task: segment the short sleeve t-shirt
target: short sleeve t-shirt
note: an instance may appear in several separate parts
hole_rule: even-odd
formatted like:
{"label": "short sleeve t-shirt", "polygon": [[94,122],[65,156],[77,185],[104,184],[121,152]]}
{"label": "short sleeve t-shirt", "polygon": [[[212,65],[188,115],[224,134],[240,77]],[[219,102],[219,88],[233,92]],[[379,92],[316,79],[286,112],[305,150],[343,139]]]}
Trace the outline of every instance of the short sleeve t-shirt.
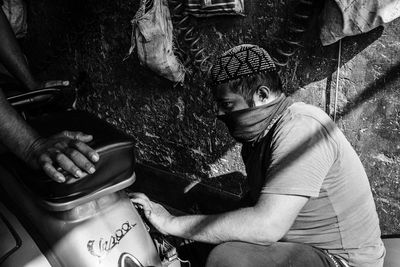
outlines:
{"label": "short sleeve t-shirt", "polygon": [[300,212],[290,229],[281,241],[304,243],[326,250],[347,260],[351,266],[366,267],[378,267],[383,265],[383,259],[385,251],[380,235],[379,222],[372,194],[367,176],[360,160],[353,148],[335,124],[323,111],[316,107],[302,103],[294,103],[284,112],[272,128],[260,142],[255,145],[244,145],[242,153],[252,194],[255,198],[260,194],[277,194],[307,196],[309,200]]}

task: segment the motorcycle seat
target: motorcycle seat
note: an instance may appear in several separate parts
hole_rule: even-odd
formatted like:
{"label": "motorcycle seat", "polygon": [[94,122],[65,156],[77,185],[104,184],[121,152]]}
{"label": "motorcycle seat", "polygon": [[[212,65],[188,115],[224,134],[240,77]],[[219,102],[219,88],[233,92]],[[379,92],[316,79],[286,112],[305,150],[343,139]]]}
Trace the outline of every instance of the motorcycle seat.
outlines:
{"label": "motorcycle seat", "polygon": [[119,131],[109,124],[88,113],[80,111],[68,111],[60,113],[43,116],[29,123],[44,136],[48,136],[66,129],[74,131],[81,131],[88,134],[92,134],[94,138],[89,145],[99,153],[100,157],[99,161],[95,163],[96,172],[73,182],[60,184],[50,179],[41,171],[36,172],[28,168],[21,162],[15,159],[8,158],[8,163],[4,164],[7,168],[12,168],[13,173],[25,187],[44,208],[50,211],[62,211],[69,210],[87,202],[118,191],[123,189],[133,184],[135,180],[134,173],[135,158],[134,153],[134,142],[130,137]]}

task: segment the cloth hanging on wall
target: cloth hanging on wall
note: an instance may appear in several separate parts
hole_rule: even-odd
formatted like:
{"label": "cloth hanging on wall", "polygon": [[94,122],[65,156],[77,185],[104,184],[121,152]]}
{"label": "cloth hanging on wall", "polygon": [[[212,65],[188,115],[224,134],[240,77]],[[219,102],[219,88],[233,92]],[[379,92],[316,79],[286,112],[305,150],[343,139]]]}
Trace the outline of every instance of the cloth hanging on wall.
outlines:
{"label": "cloth hanging on wall", "polygon": [[173,28],[170,13],[167,2],[167,0],[141,0],[140,7],[132,21],[132,30],[130,54],[136,49],[138,56],[140,62],[159,75],[173,82],[183,82],[185,75],[184,67],[178,60],[174,54],[173,49]]}
{"label": "cloth hanging on wall", "polygon": [[346,36],[351,36],[367,32],[377,27],[393,20],[400,16],[400,0],[326,0],[322,16],[323,22],[321,29],[320,38],[323,45],[328,45],[332,44]]}
{"label": "cloth hanging on wall", "polygon": [[224,15],[244,15],[244,0],[186,0],[186,13],[196,17],[208,17]]}

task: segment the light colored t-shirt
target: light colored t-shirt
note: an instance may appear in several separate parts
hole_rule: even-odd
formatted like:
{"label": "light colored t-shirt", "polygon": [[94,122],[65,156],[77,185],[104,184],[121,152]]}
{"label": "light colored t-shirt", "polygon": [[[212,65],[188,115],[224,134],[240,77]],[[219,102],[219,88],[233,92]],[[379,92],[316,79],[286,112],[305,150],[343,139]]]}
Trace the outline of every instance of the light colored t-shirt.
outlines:
{"label": "light colored t-shirt", "polygon": [[367,176],[358,156],[343,134],[329,117],[323,111],[316,107],[302,103],[295,103],[286,110],[261,142],[254,146],[245,145],[242,152],[253,197],[262,194],[278,194],[308,196],[309,200],[300,212],[293,225],[284,237],[283,241],[304,243],[326,250],[347,260],[351,266],[364,267],[379,267],[383,265],[383,259],[385,251],[380,235],[379,222],[372,194]]}

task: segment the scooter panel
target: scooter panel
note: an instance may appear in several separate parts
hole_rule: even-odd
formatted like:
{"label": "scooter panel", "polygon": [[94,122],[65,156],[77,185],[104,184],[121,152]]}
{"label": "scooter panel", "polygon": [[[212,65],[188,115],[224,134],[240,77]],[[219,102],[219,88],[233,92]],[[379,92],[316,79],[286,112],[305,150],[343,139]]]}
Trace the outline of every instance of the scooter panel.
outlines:
{"label": "scooter panel", "polygon": [[31,237],[13,214],[0,202],[0,213],[2,218],[0,222],[0,267],[17,267],[21,266],[30,267],[51,267],[50,263],[47,260]]}
{"label": "scooter panel", "polygon": [[66,221],[66,228],[71,228],[63,236],[53,247],[53,251],[58,257],[63,266],[85,266],[102,267],[143,266],[161,266],[161,262],[152,240],[149,235],[143,222],[140,216],[135,209],[128,198],[123,197],[118,200],[107,208],[103,209],[94,216],[82,221]]}

